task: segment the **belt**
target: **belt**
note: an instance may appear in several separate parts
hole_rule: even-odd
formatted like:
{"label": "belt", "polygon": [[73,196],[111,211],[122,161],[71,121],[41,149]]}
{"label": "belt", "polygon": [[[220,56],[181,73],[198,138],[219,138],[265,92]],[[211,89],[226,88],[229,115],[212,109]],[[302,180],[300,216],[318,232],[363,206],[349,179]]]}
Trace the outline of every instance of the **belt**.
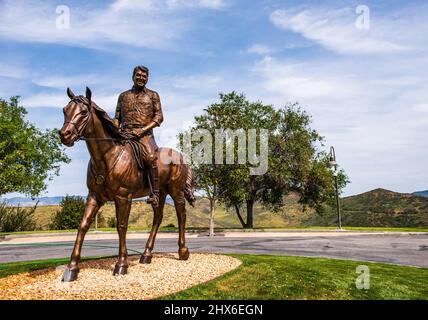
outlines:
{"label": "belt", "polygon": [[142,128],[145,126],[141,124],[126,124],[122,127],[127,128]]}
{"label": "belt", "polygon": [[[122,129],[127,130],[139,128],[143,128],[145,126],[141,124],[127,124],[122,126]],[[143,132],[145,133],[141,136],[153,135],[153,129],[150,129],[150,130]]]}

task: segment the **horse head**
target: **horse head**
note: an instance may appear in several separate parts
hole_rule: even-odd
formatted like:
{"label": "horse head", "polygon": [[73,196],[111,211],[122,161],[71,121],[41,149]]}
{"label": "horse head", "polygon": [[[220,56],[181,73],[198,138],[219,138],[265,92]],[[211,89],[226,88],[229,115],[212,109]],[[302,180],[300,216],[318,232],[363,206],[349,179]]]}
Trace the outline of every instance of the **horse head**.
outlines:
{"label": "horse head", "polygon": [[64,118],[64,124],[59,132],[62,143],[68,147],[72,147],[76,141],[82,138],[83,135],[91,116],[92,106],[92,102],[91,100],[92,94],[91,90],[87,86],[86,91],[86,97],[82,96],[76,96],[70,88],[67,88],[67,94],[71,101],[63,108]]}

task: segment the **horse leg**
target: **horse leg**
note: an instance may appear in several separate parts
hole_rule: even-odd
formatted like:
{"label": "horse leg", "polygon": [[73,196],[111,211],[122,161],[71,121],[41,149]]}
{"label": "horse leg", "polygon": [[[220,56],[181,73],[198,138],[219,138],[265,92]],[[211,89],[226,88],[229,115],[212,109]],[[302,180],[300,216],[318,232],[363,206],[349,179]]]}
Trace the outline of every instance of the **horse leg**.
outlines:
{"label": "horse leg", "polygon": [[179,237],[178,244],[179,248],[178,252],[179,256],[179,260],[188,260],[189,256],[189,251],[185,244],[185,231],[186,217],[185,200],[184,193],[185,192],[181,191],[173,197],[179,226]]}
{"label": "horse leg", "polygon": [[79,267],[78,265],[80,260],[81,250],[83,244],[84,238],[90,226],[92,220],[95,216],[100,208],[104,204],[97,202],[95,194],[89,193],[87,199],[83,217],[81,224],[79,225],[78,232],[75,243],[70,262],[67,267],[63,275],[62,281],[67,282],[76,281],[79,271]]}
{"label": "horse leg", "polygon": [[128,260],[126,244],[126,236],[128,225],[128,221],[132,202],[132,198],[127,198],[116,196],[115,199],[115,203],[117,223],[117,230],[119,237],[119,257],[115,267],[113,275],[123,275],[127,274],[128,264]]}
{"label": "horse leg", "polygon": [[140,259],[140,263],[147,264],[151,263],[152,256],[152,252],[154,245],[155,240],[158,230],[163,218],[163,213],[166,197],[166,193],[161,192],[159,196],[159,207],[152,207],[154,212],[153,219],[152,228],[148,239],[146,245],[145,251]]}

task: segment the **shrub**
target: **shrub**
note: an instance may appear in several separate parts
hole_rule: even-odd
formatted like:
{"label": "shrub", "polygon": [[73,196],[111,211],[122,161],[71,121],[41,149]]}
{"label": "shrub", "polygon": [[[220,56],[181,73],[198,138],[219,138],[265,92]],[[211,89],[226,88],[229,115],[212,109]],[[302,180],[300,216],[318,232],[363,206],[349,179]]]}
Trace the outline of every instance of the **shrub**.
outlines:
{"label": "shrub", "polygon": [[117,221],[115,217],[110,217],[109,219],[108,217],[108,221],[107,223],[109,228],[116,228],[117,226]]}
{"label": "shrub", "polygon": [[50,226],[50,229],[55,230],[77,229],[81,222],[83,217],[85,205],[85,198],[78,196],[67,196],[61,200],[60,204],[62,208],[58,211],[56,213]]}
{"label": "shrub", "polygon": [[36,224],[34,220],[33,215],[36,209],[38,203],[32,208],[12,207],[8,206],[6,202],[0,202],[0,232],[9,232],[28,231],[32,231],[36,229]]}

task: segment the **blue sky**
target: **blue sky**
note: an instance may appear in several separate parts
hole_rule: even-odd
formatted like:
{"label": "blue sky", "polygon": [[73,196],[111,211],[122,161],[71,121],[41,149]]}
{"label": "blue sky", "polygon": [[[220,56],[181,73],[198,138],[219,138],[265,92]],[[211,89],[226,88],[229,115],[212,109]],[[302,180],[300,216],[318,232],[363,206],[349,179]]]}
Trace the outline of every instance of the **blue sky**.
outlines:
{"label": "blue sky", "polygon": [[[313,125],[326,139],[326,144],[335,146],[339,164],[346,170],[352,182],[345,190],[345,195],[356,194],[380,187],[402,192],[428,189],[427,159],[428,117],[428,4],[424,1],[286,1],[272,0],[258,1],[236,0],[118,0],[114,1],[35,1],[0,1],[0,97],[6,99],[13,95],[21,95],[21,104],[29,110],[28,119],[41,128],[61,127],[63,120],[61,109],[67,102],[66,87],[71,86],[75,93],[83,93],[86,85],[91,86],[94,100],[112,115],[119,93],[130,88],[132,68],[142,63],[152,70],[148,87],[159,92],[166,120],[156,134],[159,145],[176,147],[175,134],[205,107],[218,99],[218,92],[243,91],[250,100],[258,100],[280,107],[297,100],[313,117]],[[86,167],[89,157],[84,143],[67,150],[73,162],[62,167],[61,174],[49,183],[46,195],[86,194]],[[70,29],[58,29],[56,7],[65,4],[70,10]],[[361,4],[370,10],[369,28],[361,28],[361,13],[355,12]]]}

